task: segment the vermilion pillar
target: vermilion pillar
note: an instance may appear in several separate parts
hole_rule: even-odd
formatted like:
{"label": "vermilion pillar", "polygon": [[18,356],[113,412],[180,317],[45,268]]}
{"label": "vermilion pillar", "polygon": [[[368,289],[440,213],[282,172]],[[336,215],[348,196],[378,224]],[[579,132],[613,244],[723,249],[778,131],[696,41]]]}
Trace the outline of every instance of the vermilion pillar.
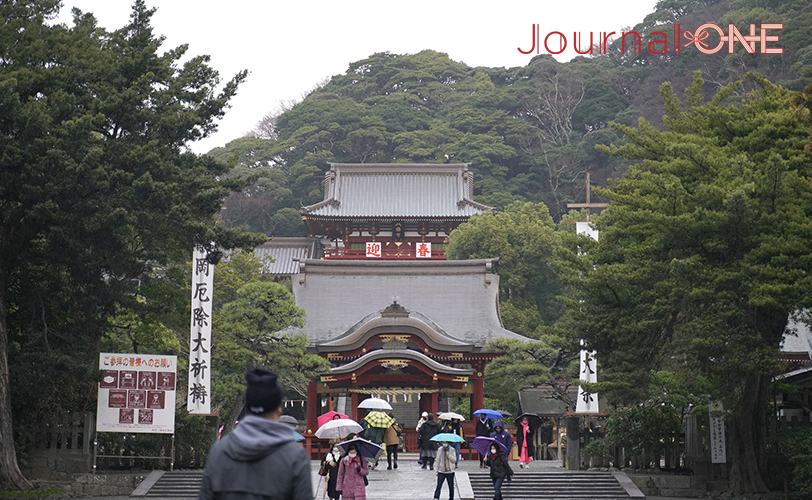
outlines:
{"label": "vermilion pillar", "polygon": [[435,422],[436,420],[437,414],[439,410],[439,392],[429,393],[430,407],[429,412],[435,415]]}
{"label": "vermilion pillar", "polygon": [[472,412],[480,409],[484,408],[484,380],[481,375],[481,371],[474,380],[474,384],[473,405]]}
{"label": "vermilion pillar", "polygon": [[306,415],[307,431],[309,433],[315,432],[318,428],[317,423],[318,401],[318,397],[315,378],[311,380],[308,386]]}
{"label": "vermilion pillar", "polygon": [[358,414],[359,394],[357,393],[351,393],[351,402],[350,417],[358,423]]}

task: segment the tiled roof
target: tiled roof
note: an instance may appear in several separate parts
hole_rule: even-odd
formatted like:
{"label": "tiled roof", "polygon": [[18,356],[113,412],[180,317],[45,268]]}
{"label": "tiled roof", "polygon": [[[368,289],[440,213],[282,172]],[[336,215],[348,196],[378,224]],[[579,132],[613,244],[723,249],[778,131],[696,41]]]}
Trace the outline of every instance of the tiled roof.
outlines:
{"label": "tiled roof", "polygon": [[317,257],[314,253],[318,240],[311,238],[290,238],[278,237],[260,246],[255,248],[254,253],[260,257],[269,257],[274,260],[271,262],[266,262],[265,268],[271,274],[277,276],[285,276],[298,273],[299,267],[298,261]]}
{"label": "tiled roof", "polygon": [[495,209],[473,201],[473,174],[468,171],[467,164],[336,164],[331,164],[331,169],[325,181],[325,197],[322,202],[302,208],[302,213],[311,216],[343,218],[360,217],[376,217],[421,218],[426,217],[465,218]]}
{"label": "tiled roof", "polygon": [[480,348],[492,339],[503,338],[529,339],[503,328],[498,310],[499,276],[490,272],[491,259],[460,261],[350,261],[312,260],[304,261],[304,270],[293,279],[293,291],[297,305],[307,312],[305,327],[288,329],[291,334],[303,333],[316,345],[328,342],[349,333],[372,316],[378,316],[395,300],[418,319],[457,342],[461,341]]}

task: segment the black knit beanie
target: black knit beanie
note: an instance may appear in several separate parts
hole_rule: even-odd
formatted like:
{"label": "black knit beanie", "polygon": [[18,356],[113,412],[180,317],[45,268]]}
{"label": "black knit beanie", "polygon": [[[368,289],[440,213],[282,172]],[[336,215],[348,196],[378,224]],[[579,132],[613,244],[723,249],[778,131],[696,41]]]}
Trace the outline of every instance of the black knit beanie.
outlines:
{"label": "black knit beanie", "polygon": [[275,410],[282,405],[283,389],[279,383],[277,374],[265,368],[256,368],[246,373],[246,410],[251,413],[260,414]]}

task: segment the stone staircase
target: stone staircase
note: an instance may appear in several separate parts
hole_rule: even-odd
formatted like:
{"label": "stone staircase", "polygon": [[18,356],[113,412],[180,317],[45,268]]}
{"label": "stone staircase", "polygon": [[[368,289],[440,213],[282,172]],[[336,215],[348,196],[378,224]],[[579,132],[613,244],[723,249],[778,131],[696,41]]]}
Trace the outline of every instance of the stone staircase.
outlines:
{"label": "stone staircase", "polygon": [[200,488],[203,475],[203,470],[188,470],[184,471],[175,471],[171,472],[157,471],[152,472],[131,495],[131,497],[150,498],[197,498]]}
{"label": "stone staircase", "polygon": [[[621,479],[609,472],[587,472],[573,471],[551,472],[539,472],[523,470],[514,470],[515,474],[512,482],[503,482],[502,493],[504,499],[527,500],[539,499],[544,500],[587,499],[613,500],[646,499],[633,484],[630,492],[628,485],[624,486],[625,482],[631,483],[625,475]],[[487,471],[481,472],[469,472],[470,481],[476,500],[493,498],[494,490]]]}

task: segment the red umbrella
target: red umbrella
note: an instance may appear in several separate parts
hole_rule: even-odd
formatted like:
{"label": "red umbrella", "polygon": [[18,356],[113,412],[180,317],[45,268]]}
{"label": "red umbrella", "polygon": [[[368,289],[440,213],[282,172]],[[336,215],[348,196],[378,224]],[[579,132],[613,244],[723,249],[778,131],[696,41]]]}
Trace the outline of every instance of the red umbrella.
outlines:
{"label": "red umbrella", "polygon": [[317,417],[318,427],[323,426],[327,422],[336,418],[341,418],[346,419],[350,417],[335,411],[331,411]]}

